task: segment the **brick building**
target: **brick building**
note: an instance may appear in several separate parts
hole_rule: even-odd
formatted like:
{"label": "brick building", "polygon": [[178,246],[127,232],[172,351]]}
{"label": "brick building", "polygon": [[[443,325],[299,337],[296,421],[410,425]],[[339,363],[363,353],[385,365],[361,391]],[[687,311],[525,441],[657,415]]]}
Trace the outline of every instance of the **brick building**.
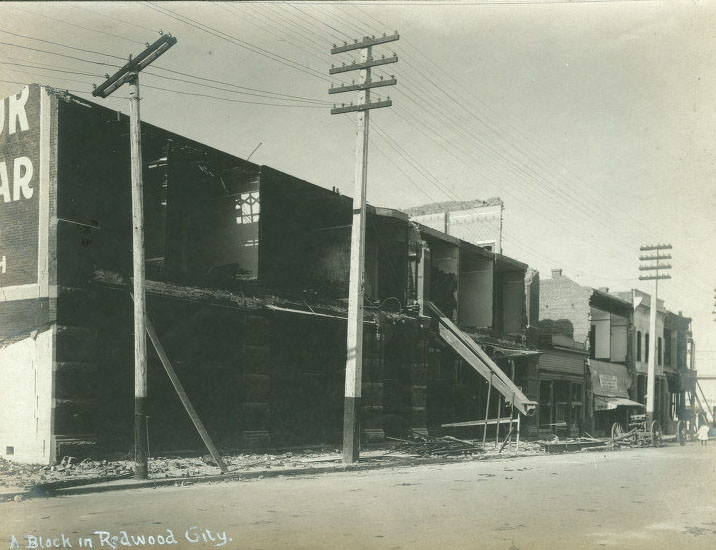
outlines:
{"label": "brick building", "polygon": [[607,289],[595,289],[580,285],[562,273],[562,269],[554,269],[550,279],[537,279],[539,302],[539,318],[533,324],[536,329],[532,334],[543,349],[534,383],[536,394],[529,394],[540,402],[536,428],[539,433],[565,431],[572,434],[584,429],[593,435],[607,433],[614,421],[626,422],[627,411],[639,405],[631,399],[633,360],[631,344],[632,308],[630,302],[609,293]]}
{"label": "brick building", "polygon": [[428,204],[405,209],[413,221],[498,253],[502,252],[502,227],[504,204],[500,198],[492,198],[485,201],[477,199],[469,201],[450,201]]}
{"label": "brick building", "polygon": [[[257,165],[143,122],[144,192],[147,314],[196,409],[220,448],[229,449],[339,442],[342,424],[346,304],[352,200],[266,166]],[[118,112],[45,87],[31,85],[3,102],[0,136],[0,320],[0,452],[13,460],[47,463],[64,454],[127,452],[131,448],[133,404],[133,331],[129,276],[131,269],[131,218],[128,119]],[[403,212],[369,206],[365,274],[366,293],[361,424],[364,442],[404,429],[442,431],[444,423],[482,418],[485,405],[493,414],[530,414],[535,408],[520,390],[527,370],[518,362],[525,356],[524,264],[412,221]],[[148,350],[150,441],[153,451],[201,448],[201,444],[162,370],[156,352]],[[487,403],[487,386],[495,390]]]}
{"label": "brick building", "polygon": [[[655,360],[654,418],[660,422],[664,430],[672,434],[675,430],[675,424],[680,418],[689,419],[694,405],[687,397],[694,394],[692,366],[688,363],[687,356],[688,351],[693,345],[691,330],[691,319],[683,316],[681,312],[676,314],[666,309],[663,300],[657,300]],[[646,403],[648,366],[650,349],[650,315],[653,302],[650,294],[637,289],[613,294],[632,302],[634,311],[633,322],[634,328],[632,332],[634,355],[633,384],[632,397],[641,403]]]}

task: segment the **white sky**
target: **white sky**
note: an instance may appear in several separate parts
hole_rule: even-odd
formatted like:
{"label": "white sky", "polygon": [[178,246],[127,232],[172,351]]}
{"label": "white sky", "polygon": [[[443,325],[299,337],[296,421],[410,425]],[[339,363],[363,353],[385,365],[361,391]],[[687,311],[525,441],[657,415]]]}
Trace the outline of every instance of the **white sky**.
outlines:
{"label": "white sky", "polygon": [[[388,88],[394,107],[372,111],[368,200],[374,204],[398,208],[441,200],[501,197],[505,202],[505,253],[537,268],[546,279],[554,266],[584,285],[621,290],[652,287],[637,280],[640,244],[663,242],[674,244],[672,279],[659,286],[667,307],[693,317],[699,371],[716,373],[716,325],[712,320],[716,249],[716,145],[716,2],[601,1],[597,2],[385,2],[208,3],[0,3],[0,98],[17,92],[21,82],[38,82],[75,91],[88,90],[116,68],[88,62],[123,63],[95,51],[122,57],[140,52],[162,29],[176,35],[179,43],[154,64],[151,73],[191,81],[183,82],[142,74],[142,119],[245,158],[261,143],[251,159],[328,188],[335,186],[352,195],[355,139],[350,115],[330,116],[328,103],[357,99],[328,95],[330,64],[350,59],[350,55],[330,56],[331,45],[367,34],[400,32],[401,40],[375,49],[375,54],[397,52],[400,61],[376,73],[396,74],[398,87]],[[126,112],[126,91],[120,90],[115,98],[97,101]],[[213,83],[162,71],[160,67],[225,83]],[[179,94],[170,90],[215,96],[233,101]],[[314,100],[288,101],[277,93]],[[75,58],[28,50],[26,46]],[[45,43],[18,35],[59,43]]]}

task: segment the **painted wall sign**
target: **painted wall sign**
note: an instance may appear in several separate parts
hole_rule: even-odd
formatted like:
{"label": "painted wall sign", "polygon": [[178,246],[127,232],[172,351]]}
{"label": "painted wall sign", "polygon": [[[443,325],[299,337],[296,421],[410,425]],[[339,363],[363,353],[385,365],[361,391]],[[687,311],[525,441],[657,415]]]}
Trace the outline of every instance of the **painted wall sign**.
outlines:
{"label": "painted wall sign", "polygon": [[603,390],[615,393],[619,391],[617,376],[613,375],[604,374],[600,374],[599,377],[600,384]]}
{"label": "painted wall sign", "polygon": [[20,93],[0,100],[0,286],[4,287],[38,283],[38,240],[40,209],[40,118],[41,106],[39,85],[25,86]]}

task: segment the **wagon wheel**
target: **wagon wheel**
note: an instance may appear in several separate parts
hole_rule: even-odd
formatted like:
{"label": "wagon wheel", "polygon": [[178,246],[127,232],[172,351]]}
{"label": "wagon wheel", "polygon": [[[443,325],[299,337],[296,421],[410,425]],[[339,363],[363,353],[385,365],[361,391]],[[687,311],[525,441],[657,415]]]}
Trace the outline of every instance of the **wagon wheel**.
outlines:
{"label": "wagon wheel", "polygon": [[623,435],[624,431],[620,423],[617,422],[613,423],[613,424],[611,428],[611,436],[612,440],[616,439],[617,438],[622,435]]}
{"label": "wagon wheel", "polygon": [[658,421],[655,420],[651,422],[650,428],[651,444],[656,447],[660,447],[662,443],[662,430],[660,425]]}

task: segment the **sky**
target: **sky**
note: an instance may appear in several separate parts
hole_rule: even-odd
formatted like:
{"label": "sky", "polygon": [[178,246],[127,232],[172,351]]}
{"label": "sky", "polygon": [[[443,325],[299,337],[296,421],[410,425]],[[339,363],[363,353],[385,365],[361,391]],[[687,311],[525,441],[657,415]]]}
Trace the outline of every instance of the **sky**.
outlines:
{"label": "sky", "polygon": [[[716,167],[716,1],[436,2],[386,0],[351,2],[172,2],[0,3],[0,98],[18,92],[22,83],[35,82],[69,90],[90,100],[92,86],[159,37],[159,31],[172,33],[179,42],[141,75],[142,119],[254,162],[270,166],[316,184],[352,195],[355,155],[354,116],[329,114],[333,103],[358,101],[352,94],[328,95],[330,84],[348,83],[357,76],[329,76],[329,67],[356,58],[349,53],[330,55],[331,46],[368,35],[399,32],[400,40],[374,48],[374,55],[397,53],[399,62],[376,69],[373,76],[396,76],[398,84],[374,95],[391,96],[393,106],[371,112],[368,176],[368,202],[397,209],[438,201],[501,197],[505,204],[503,253],[531,265],[546,279],[555,266],[582,285],[617,290],[640,288],[651,293],[654,283],[638,281],[640,244],[672,243],[672,279],[661,283],[658,291],[667,308],[693,318],[697,370],[716,375],[716,325],[712,312],[716,289],[716,190],[714,174]],[[106,100],[93,100],[123,112],[128,111],[127,90],[122,88]]]}

